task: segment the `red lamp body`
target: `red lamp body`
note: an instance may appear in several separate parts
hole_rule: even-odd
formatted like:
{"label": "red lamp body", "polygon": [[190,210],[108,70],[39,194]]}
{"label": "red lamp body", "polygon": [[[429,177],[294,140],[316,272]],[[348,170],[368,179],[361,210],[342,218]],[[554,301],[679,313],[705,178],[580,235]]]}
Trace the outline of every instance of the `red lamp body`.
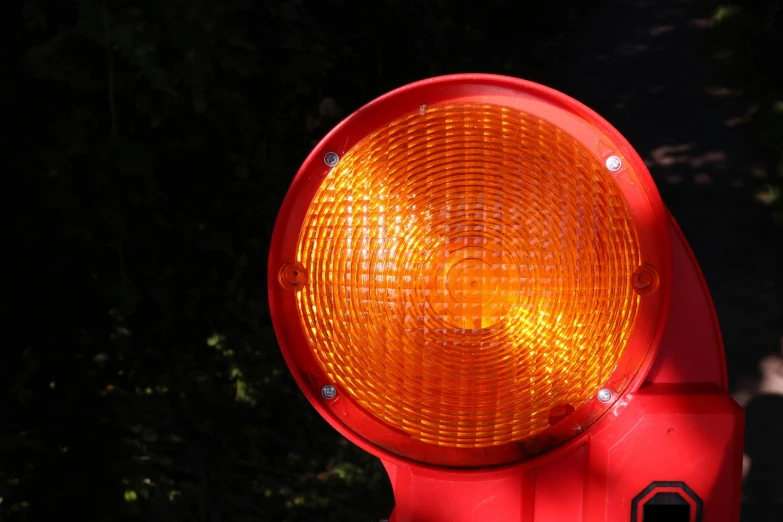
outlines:
{"label": "red lamp body", "polygon": [[[594,402],[571,415],[566,441],[533,457],[502,464],[516,450],[511,446],[479,451],[441,449],[407,441],[404,435],[384,428],[345,394],[324,398],[321,390],[332,383],[310,354],[290,289],[282,288],[281,269],[293,258],[305,213],[329,168],[327,152],[340,157],[380,125],[402,112],[440,102],[480,99],[484,103],[537,105],[539,114],[549,115],[587,143],[594,139],[595,155],[604,160],[614,153],[645,175],[636,180],[649,191],[656,191],[643,163],[623,137],[602,118],[565,95],[530,82],[479,74],[436,78],[403,87],[360,109],[326,136],[306,160],[287,195],[275,226],[269,259],[270,310],[285,359],[301,389],[321,415],[346,438],[381,459],[388,472],[397,502],[390,522],[470,522],[615,521],[652,522],[656,520],[738,522],[739,516],[744,413],[728,394],[724,354],[717,319],[701,271],[680,229],[662,205],[647,201],[630,202],[650,209],[640,226],[654,228],[659,240],[644,247],[656,252],[660,282],[660,314],[643,316],[635,339],[638,369],[615,386],[619,392],[607,409]],[[427,453],[438,452],[436,464]]]}

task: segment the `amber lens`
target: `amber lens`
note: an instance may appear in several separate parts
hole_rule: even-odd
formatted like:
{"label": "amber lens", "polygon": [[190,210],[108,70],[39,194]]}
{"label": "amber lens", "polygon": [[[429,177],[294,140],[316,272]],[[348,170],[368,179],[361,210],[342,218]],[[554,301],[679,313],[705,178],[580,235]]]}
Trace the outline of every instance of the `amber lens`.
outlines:
{"label": "amber lens", "polygon": [[322,183],[308,210],[298,242],[298,260],[308,272],[308,284],[296,295],[301,322],[312,352],[326,375],[376,419],[423,442],[452,447],[482,447],[522,440],[547,429],[552,408],[574,410],[584,405],[610,376],[628,342],[638,312],[639,298],[633,291],[632,274],[641,263],[637,234],[630,210],[611,174],[580,142],[556,126],[529,113],[492,105],[450,104],[402,117],[362,140],[345,155]]}

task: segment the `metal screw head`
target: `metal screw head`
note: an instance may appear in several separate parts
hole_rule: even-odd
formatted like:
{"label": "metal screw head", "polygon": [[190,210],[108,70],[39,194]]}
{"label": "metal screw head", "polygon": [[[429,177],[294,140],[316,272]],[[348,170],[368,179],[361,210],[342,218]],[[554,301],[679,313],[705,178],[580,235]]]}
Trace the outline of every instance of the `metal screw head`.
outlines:
{"label": "metal screw head", "polygon": [[321,394],[323,398],[327,400],[331,400],[335,398],[337,393],[336,389],[334,386],[330,385],[326,385],[322,387]]}
{"label": "metal screw head", "polygon": [[597,395],[598,400],[603,403],[607,403],[612,400],[613,395],[610,389],[604,388],[599,391]]}
{"label": "metal screw head", "polygon": [[332,167],[336,166],[339,161],[339,157],[337,153],[333,152],[327,152],[324,157],[324,161],[327,166]]}
{"label": "metal screw head", "polygon": [[608,170],[615,172],[620,169],[622,165],[622,161],[619,157],[615,156],[611,156],[606,160],[605,164]]}

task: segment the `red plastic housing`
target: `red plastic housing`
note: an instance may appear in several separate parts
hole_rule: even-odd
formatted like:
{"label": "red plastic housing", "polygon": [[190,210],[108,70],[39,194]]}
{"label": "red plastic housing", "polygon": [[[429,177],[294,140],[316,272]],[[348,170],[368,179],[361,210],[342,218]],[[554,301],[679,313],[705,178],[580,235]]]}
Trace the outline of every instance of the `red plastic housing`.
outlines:
{"label": "red plastic housing", "polygon": [[[545,87],[520,80],[488,75],[458,75],[427,80],[392,92],[357,111],[320,142],[297,175],[280,212],[271,244],[268,272],[271,314],[283,354],[300,388],[320,414],[345,437],[382,460],[390,476],[396,500],[393,522],[554,521],[580,520],[589,522],[644,520],[645,506],[678,499],[687,507],[688,520],[735,522],[739,520],[743,421],[743,412],[728,394],[723,350],[717,321],[705,283],[684,237],[661,203],[644,163],[623,137],[601,117],[569,97]],[[297,316],[293,294],[278,285],[278,270],[293,254],[304,214],[328,167],[323,163],[326,150],[342,155],[380,124],[424,102],[475,100],[478,95],[486,103],[508,104],[529,110],[532,106],[595,150],[600,158],[617,155],[639,175],[636,179],[618,171],[617,179],[635,212],[646,259],[654,259],[662,287],[642,311],[625,359],[637,359],[630,372],[617,372],[608,385],[617,391],[617,399],[607,406],[594,401],[563,425],[575,431],[568,442],[531,459],[505,466],[487,467],[520,459],[511,447],[483,453],[455,450],[442,451],[439,465],[425,465],[427,446],[413,443],[382,425],[341,393],[334,400],[324,401],[319,392],[328,381],[309,353]],[[650,199],[633,186],[641,183]]]}

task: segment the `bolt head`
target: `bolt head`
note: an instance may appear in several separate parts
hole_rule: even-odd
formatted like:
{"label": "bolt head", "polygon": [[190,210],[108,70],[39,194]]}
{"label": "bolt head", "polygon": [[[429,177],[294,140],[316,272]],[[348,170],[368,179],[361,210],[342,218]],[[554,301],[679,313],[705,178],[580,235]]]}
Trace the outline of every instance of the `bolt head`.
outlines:
{"label": "bolt head", "polygon": [[603,403],[607,403],[611,401],[613,396],[613,395],[610,389],[604,388],[599,391],[597,395],[598,400]]}
{"label": "bolt head", "polygon": [[333,152],[329,152],[325,154],[324,159],[325,164],[330,167],[333,167],[337,165],[339,161],[339,157],[337,153]]}
{"label": "bolt head", "polygon": [[609,171],[615,172],[620,169],[622,165],[622,161],[619,157],[615,156],[610,156],[606,161],[606,166]]}
{"label": "bolt head", "polygon": [[337,393],[336,389],[334,386],[330,385],[326,385],[322,387],[321,394],[323,398],[327,400],[331,400],[335,398]]}

